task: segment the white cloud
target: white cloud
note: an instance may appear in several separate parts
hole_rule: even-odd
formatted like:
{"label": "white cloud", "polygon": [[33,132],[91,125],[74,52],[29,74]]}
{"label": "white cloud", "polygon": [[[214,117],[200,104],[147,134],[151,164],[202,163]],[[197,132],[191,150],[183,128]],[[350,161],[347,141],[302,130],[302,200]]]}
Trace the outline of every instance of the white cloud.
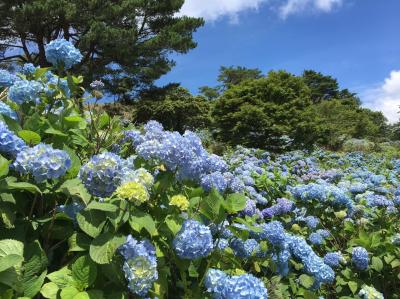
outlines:
{"label": "white cloud", "polygon": [[374,88],[370,88],[360,92],[360,97],[362,101],[364,106],[373,110],[378,111],[382,111],[391,124],[399,121],[400,117],[399,111],[400,109],[400,70],[396,70],[391,72],[389,78],[386,78],[384,82],[379,86]]}
{"label": "white cloud", "polygon": [[202,17],[208,21],[215,21],[221,17],[228,16],[232,21],[236,21],[239,13],[248,10],[254,10],[258,9],[259,5],[264,2],[266,2],[269,0],[186,0],[181,10],[180,15],[187,15],[197,17]]}
{"label": "white cloud", "polygon": [[247,10],[257,10],[262,4],[269,3],[272,10],[277,11],[281,18],[285,19],[291,15],[307,12],[330,12],[335,8],[340,6],[344,0],[186,0],[181,10],[180,15],[187,15],[197,17],[202,17],[208,21],[215,21],[225,16],[229,17],[231,21],[236,22],[240,13]]}
{"label": "white cloud", "polygon": [[281,18],[285,19],[291,15],[297,14],[305,12],[324,12],[326,13],[331,11],[335,8],[341,6],[344,0],[285,0],[285,3],[279,6],[279,14]]}

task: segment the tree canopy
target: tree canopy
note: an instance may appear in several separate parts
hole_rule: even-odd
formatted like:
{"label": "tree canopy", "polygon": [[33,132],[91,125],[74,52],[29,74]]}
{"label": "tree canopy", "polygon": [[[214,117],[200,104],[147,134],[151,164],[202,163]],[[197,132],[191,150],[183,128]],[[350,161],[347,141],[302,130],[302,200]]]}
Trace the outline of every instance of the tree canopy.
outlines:
{"label": "tree canopy", "polygon": [[84,74],[88,82],[94,79],[101,78],[107,83],[107,87],[114,93],[127,96],[132,90],[151,84],[162,75],[168,72],[174,65],[174,61],[169,58],[169,54],[174,52],[185,53],[197,46],[191,35],[205,22],[201,19],[177,15],[185,0],[117,0],[113,1],[89,0],[0,0],[0,62],[30,62],[43,67],[48,66],[45,55],[44,46],[52,40],[62,37],[73,42],[75,46],[79,48],[83,55],[83,60],[75,69]]}

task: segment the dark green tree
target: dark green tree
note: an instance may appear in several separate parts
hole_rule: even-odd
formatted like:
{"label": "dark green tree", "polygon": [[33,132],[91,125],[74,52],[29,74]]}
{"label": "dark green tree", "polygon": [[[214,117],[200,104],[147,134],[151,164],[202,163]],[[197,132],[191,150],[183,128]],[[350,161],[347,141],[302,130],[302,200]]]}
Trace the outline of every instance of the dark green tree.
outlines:
{"label": "dark green tree", "polygon": [[210,111],[211,105],[208,100],[201,96],[194,96],[187,90],[181,87],[171,87],[158,94],[159,96],[165,91],[165,96],[151,97],[150,94],[157,94],[153,89],[151,93],[144,94],[142,99],[139,100],[136,106],[136,112],[133,120],[139,123],[145,123],[151,120],[156,120],[163,124],[164,128],[171,130],[178,131],[182,133],[188,129],[192,130],[205,128],[210,125]]}
{"label": "dark green tree", "polygon": [[62,37],[73,42],[81,51],[84,57],[81,64],[76,67],[76,71],[83,73],[88,81],[100,77],[107,81],[108,88],[114,93],[127,96],[132,91],[151,84],[161,76],[171,70],[175,62],[168,57],[172,52],[185,53],[197,46],[191,35],[204,23],[202,19],[182,16],[176,16],[185,0],[115,0],[111,1],[93,0],[0,0],[0,62],[29,62],[42,66],[47,66],[44,48],[51,40]]}
{"label": "dark green tree", "polygon": [[303,75],[304,81],[311,90],[311,98],[313,103],[317,103],[323,100],[327,100],[339,97],[339,85],[336,79],[330,76],[323,75],[322,73],[311,70],[304,70]]}
{"label": "dark green tree", "polygon": [[199,88],[199,93],[209,100],[214,100],[219,97],[221,92],[220,89],[221,88],[215,87],[203,86]]}
{"label": "dark green tree", "polygon": [[313,129],[306,108],[311,106],[310,91],[301,77],[297,77],[285,71],[272,71],[267,76],[260,79],[246,80],[241,84],[230,87],[215,103],[215,107],[212,114],[218,138],[230,144],[241,144],[246,146],[278,149],[284,141],[285,136],[293,139],[293,145],[298,145],[306,143],[312,144],[308,137],[311,136],[308,131]]}
{"label": "dark green tree", "polygon": [[251,69],[239,66],[235,67],[233,66],[227,67],[221,66],[219,75],[217,79],[222,85],[222,89],[227,89],[231,87],[239,84],[247,80],[252,80],[261,78],[262,74],[261,70],[257,69]]}

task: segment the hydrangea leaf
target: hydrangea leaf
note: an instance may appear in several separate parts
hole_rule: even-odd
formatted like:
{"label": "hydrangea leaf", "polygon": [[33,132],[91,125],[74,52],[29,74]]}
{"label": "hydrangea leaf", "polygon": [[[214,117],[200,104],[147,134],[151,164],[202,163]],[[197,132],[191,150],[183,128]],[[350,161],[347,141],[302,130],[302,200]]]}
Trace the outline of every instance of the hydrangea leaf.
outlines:
{"label": "hydrangea leaf", "polygon": [[107,264],[111,262],[116,251],[127,239],[123,236],[118,236],[108,232],[99,236],[91,243],[89,252],[91,257],[93,261],[99,264]]}
{"label": "hydrangea leaf", "polygon": [[95,263],[87,256],[81,256],[73,263],[71,268],[72,270],[72,275],[73,279],[78,283],[79,289],[83,290],[92,285],[96,279],[97,275],[97,268]]}
{"label": "hydrangea leaf", "polygon": [[76,218],[79,226],[85,233],[94,238],[98,236],[101,232],[105,224],[106,218],[104,212],[96,210],[82,210],[82,211],[78,213]]}
{"label": "hydrangea leaf", "polygon": [[36,145],[40,143],[41,142],[41,138],[40,135],[32,131],[28,130],[22,130],[18,132],[18,136],[23,139],[26,143],[32,145]]}
{"label": "hydrangea leaf", "polygon": [[57,294],[59,290],[59,288],[56,283],[50,282],[43,285],[40,292],[43,297],[50,299],[55,299],[57,298]]}
{"label": "hydrangea leaf", "polygon": [[12,267],[21,263],[25,259],[20,255],[14,254],[10,254],[3,257],[0,257],[0,272],[1,272]]}
{"label": "hydrangea leaf", "polygon": [[227,197],[226,201],[224,202],[224,206],[227,211],[231,214],[233,214],[241,211],[245,208],[247,199],[246,198],[243,194],[240,194],[236,193],[234,194],[229,194]]}

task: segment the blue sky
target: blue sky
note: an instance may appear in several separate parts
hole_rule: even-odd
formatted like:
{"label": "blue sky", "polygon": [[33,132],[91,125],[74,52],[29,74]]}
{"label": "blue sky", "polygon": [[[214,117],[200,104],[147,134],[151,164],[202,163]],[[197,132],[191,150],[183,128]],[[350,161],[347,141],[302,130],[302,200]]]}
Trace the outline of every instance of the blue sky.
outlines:
{"label": "blue sky", "polygon": [[336,77],[342,86],[358,92],[365,106],[377,110],[382,110],[392,123],[398,119],[397,113],[400,102],[400,40],[399,36],[400,20],[400,0],[214,0],[187,0],[181,14],[205,17],[207,24],[194,35],[199,47],[184,55],[172,56],[177,63],[176,67],[159,81],[160,85],[171,82],[179,82],[193,92],[197,92],[199,86],[206,85],[213,86],[217,84],[216,79],[220,66],[238,65],[248,67],[259,68],[264,72],[279,69],[285,69],[298,75],[305,69],[313,69]]}

